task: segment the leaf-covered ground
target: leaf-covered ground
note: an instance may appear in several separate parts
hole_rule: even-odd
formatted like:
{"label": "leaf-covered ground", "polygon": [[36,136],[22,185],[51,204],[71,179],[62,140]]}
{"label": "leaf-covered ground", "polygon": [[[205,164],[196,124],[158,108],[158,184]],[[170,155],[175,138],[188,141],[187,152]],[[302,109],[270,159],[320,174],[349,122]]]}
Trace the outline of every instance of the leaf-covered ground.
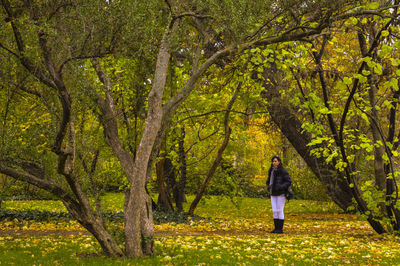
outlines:
{"label": "leaf-covered ground", "polygon": [[[163,223],[155,225],[156,252],[153,257],[135,260],[107,259],[99,255],[100,249],[96,241],[75,222],[52,222],[42,223],[29,221],[1,221],[0,226],[0,265],[49,265],[53,264],[68,265],[97,265],[101,263],[108,265],[280,265],[319,265],[357,264],[362,265],[400,265],[400,238],[389,235],[381,236],[374,233],[367,222],[358,220],[356,216],[340,213],[333,203],[291,200],[286,206],[285,234],[281,235],[269,234],[272,227],[269,201],[264,199],[243,199],[238,203],[240,210],[228,199],[220,197],[211,197],[200,205],[196,214],[210,219],[190,219],[184,223]],[[34,208],[55,211],[64,210],[59,202],[7,202],[7,207],[21,210]],[[121,210],[122,198],[117,194],[109,194],[105,200],[105,206],[110,209]],[[122,229],[122,224],[113,224],[113,228],[116,233]]]}

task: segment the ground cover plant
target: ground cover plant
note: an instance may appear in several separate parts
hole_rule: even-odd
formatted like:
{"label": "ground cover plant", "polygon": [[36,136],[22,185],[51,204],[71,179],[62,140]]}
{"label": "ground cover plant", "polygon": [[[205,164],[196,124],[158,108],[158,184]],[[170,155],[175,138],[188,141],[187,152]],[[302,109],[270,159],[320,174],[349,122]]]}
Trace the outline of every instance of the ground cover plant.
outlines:
{"label": "ground cover plant", "polygon": [[[98,244],[78,223],[72,220],[64,220],[56,217],[45,221],[39,221],[19,219],[3,219],[0,224],[0,261],[2,265],[96,265],[100,264],[113,265],[250,265],[280,264],[287,265],[328,264],[395,265],[400,263],[400,239],[376,234],[366,221],[360,220],[354,215],[341,213],[339,209],[331,202],[292,200],[286,206],[286,217],[285,234],[281,235],[270,234],[271,226],[270,200],[257,198],[241,198],[233,200],[219,196],[211,196],[200,204],[195,217],[188,217],[179,221],[156,222],[155,229],[156,250],[154,256],[141,259],[112,259],[104,257]],[[5,206],[6,210],[23,211],[34,210],[52,212],[66,212],[58,201],[6,201]],[[123,210],[122,194],[108,194],[103,198],[105,209],[116,211]],[[122,231],[122,223],[115,221],[112,226]]]}

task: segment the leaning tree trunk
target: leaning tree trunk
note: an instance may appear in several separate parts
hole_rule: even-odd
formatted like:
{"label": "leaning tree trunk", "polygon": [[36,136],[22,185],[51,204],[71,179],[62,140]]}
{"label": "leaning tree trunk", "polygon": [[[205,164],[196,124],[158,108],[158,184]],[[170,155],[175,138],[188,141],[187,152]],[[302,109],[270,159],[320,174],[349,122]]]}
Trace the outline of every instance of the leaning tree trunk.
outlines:
{"label": "leaning tree trunk", "polygon": [[71,205],[68,201],[62,201],[66,207],[75,219],[91,233],[99,242],[104,252],[108,256],[122,256],[123,254],[117,243],[105,227],[102,219],[96,219],[96,218],[92,209],[88,197],[82,188],[78,178],[75,174],[75,156],[76,152],[75,137],[75,131],[74,124],[71,120],[71,100],[68,92],[62,81],[60,73],[58,73],[57,86],[59,95],[63,108],[63,117],[56,141],[53,146],[53,151],[59,156],[58,165],[58,173],[64,176],[75,197],[78,204]]}
{"label": "leaning tree trunk", "polygon": [[[323,158],[315,158],[310,153],[310,147],[306,145],[311,141],[310,135],[303,131],[301,127],[302,125],[301,121],[296,116],[296,114],[287,101],[282,101],[280,94],[281,85],[277,85],[278,83],[269,83],[263,82],[264,91],[262,97],[268,100],[267,109],[274,123],[279,127],[281,131],[298,153],[304,160],[326,189],[329,196],[339,207],[346,211],[349,206],[353,206],[351,191],[348,189],[348,185],[342,175],[336,170],[334,165],[330,164],[327,164]],[[264,76],[269,78],[271,81],[271,69],[265,69]]]}
{"label": "leaning tree trunk", "polygon": [[[58,197],[63,203],[71,215],[86,229],[94,236],[101,246],[104,253],[108,256],[118,257],[123,255],[123,253],[116,242],[105,228],[101,221],[96,219],[90,207],[89,202],[83,195],[79,185],[76,182],[71,189],[76,191],[75,195],[71,195],[71,191],[64,190],[64,188],[54,182],[50,179],[45,179],[43,175],[38,175],[38,171],[32,171],[33,164],[26,162],[22,166],[20,162],[15,163],[13,162],[0,162],[0,172],[17,180],[23,181],[49,192]],[[70,181],[77,178],[69,175]],[[39,169],[39,167],[35,165],[35,169]],[[17,167],[23,170],[16,170]]]}

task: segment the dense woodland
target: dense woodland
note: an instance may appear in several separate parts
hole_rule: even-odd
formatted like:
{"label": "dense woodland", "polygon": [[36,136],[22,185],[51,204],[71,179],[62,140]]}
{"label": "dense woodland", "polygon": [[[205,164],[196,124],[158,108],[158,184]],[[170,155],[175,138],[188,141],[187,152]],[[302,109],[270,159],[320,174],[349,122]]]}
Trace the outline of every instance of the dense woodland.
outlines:
{"label": "dense woodland", "polygon": [[[272,154],[280,154],[292,177],[296,198],[331,199],[345,212],[359,212],[377,233],[399,234],[400,218],[398,196],[400,132],[398,114],[400,63],[399,1],[354,1],[270,0],[206,1],[176,0],[154,1],[95,0],[91,1],[23,0],[2,0],[0,11],[0,200],[15,193],[58,198],[77,221],[94,236],[108,256],[137,257],[154,253],[153,224],[153,209],[161,209],[192,214],[205,194],[266,197],[264,185]],[[107,191],[124,191],[125,246],[123,250],[109,232],[103,218],[100,196]],[[187,210],[182,207],[188,194],[195,195]]]}

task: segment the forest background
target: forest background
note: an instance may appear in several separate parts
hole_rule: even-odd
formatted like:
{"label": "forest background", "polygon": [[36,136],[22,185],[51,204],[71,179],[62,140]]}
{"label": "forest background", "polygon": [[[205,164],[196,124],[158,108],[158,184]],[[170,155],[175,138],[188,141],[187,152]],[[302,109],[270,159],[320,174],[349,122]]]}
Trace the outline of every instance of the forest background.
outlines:
{"label": "forest background", "polygon": [[[204,195],[266,197],[265,182],[272,155],[279,154],[291,175],[296,199],[333,200],[344,212],[359,212],[377,233],[398,234],[400,221],[398,198],[398,145],[399,54],[398,1],[163,1],[99,1],[3,1],[1,10],[0,129],[0,145],[1,200],[13,197],[56,198],[62,201],[69,213],[95,237],[106,255],[134,257],[154,254],[153,209],[193,213]],[[104,192],[124,192],[124,246],[108,231],[100,199]],[[185,210],[187,194],[194,197]]]}

